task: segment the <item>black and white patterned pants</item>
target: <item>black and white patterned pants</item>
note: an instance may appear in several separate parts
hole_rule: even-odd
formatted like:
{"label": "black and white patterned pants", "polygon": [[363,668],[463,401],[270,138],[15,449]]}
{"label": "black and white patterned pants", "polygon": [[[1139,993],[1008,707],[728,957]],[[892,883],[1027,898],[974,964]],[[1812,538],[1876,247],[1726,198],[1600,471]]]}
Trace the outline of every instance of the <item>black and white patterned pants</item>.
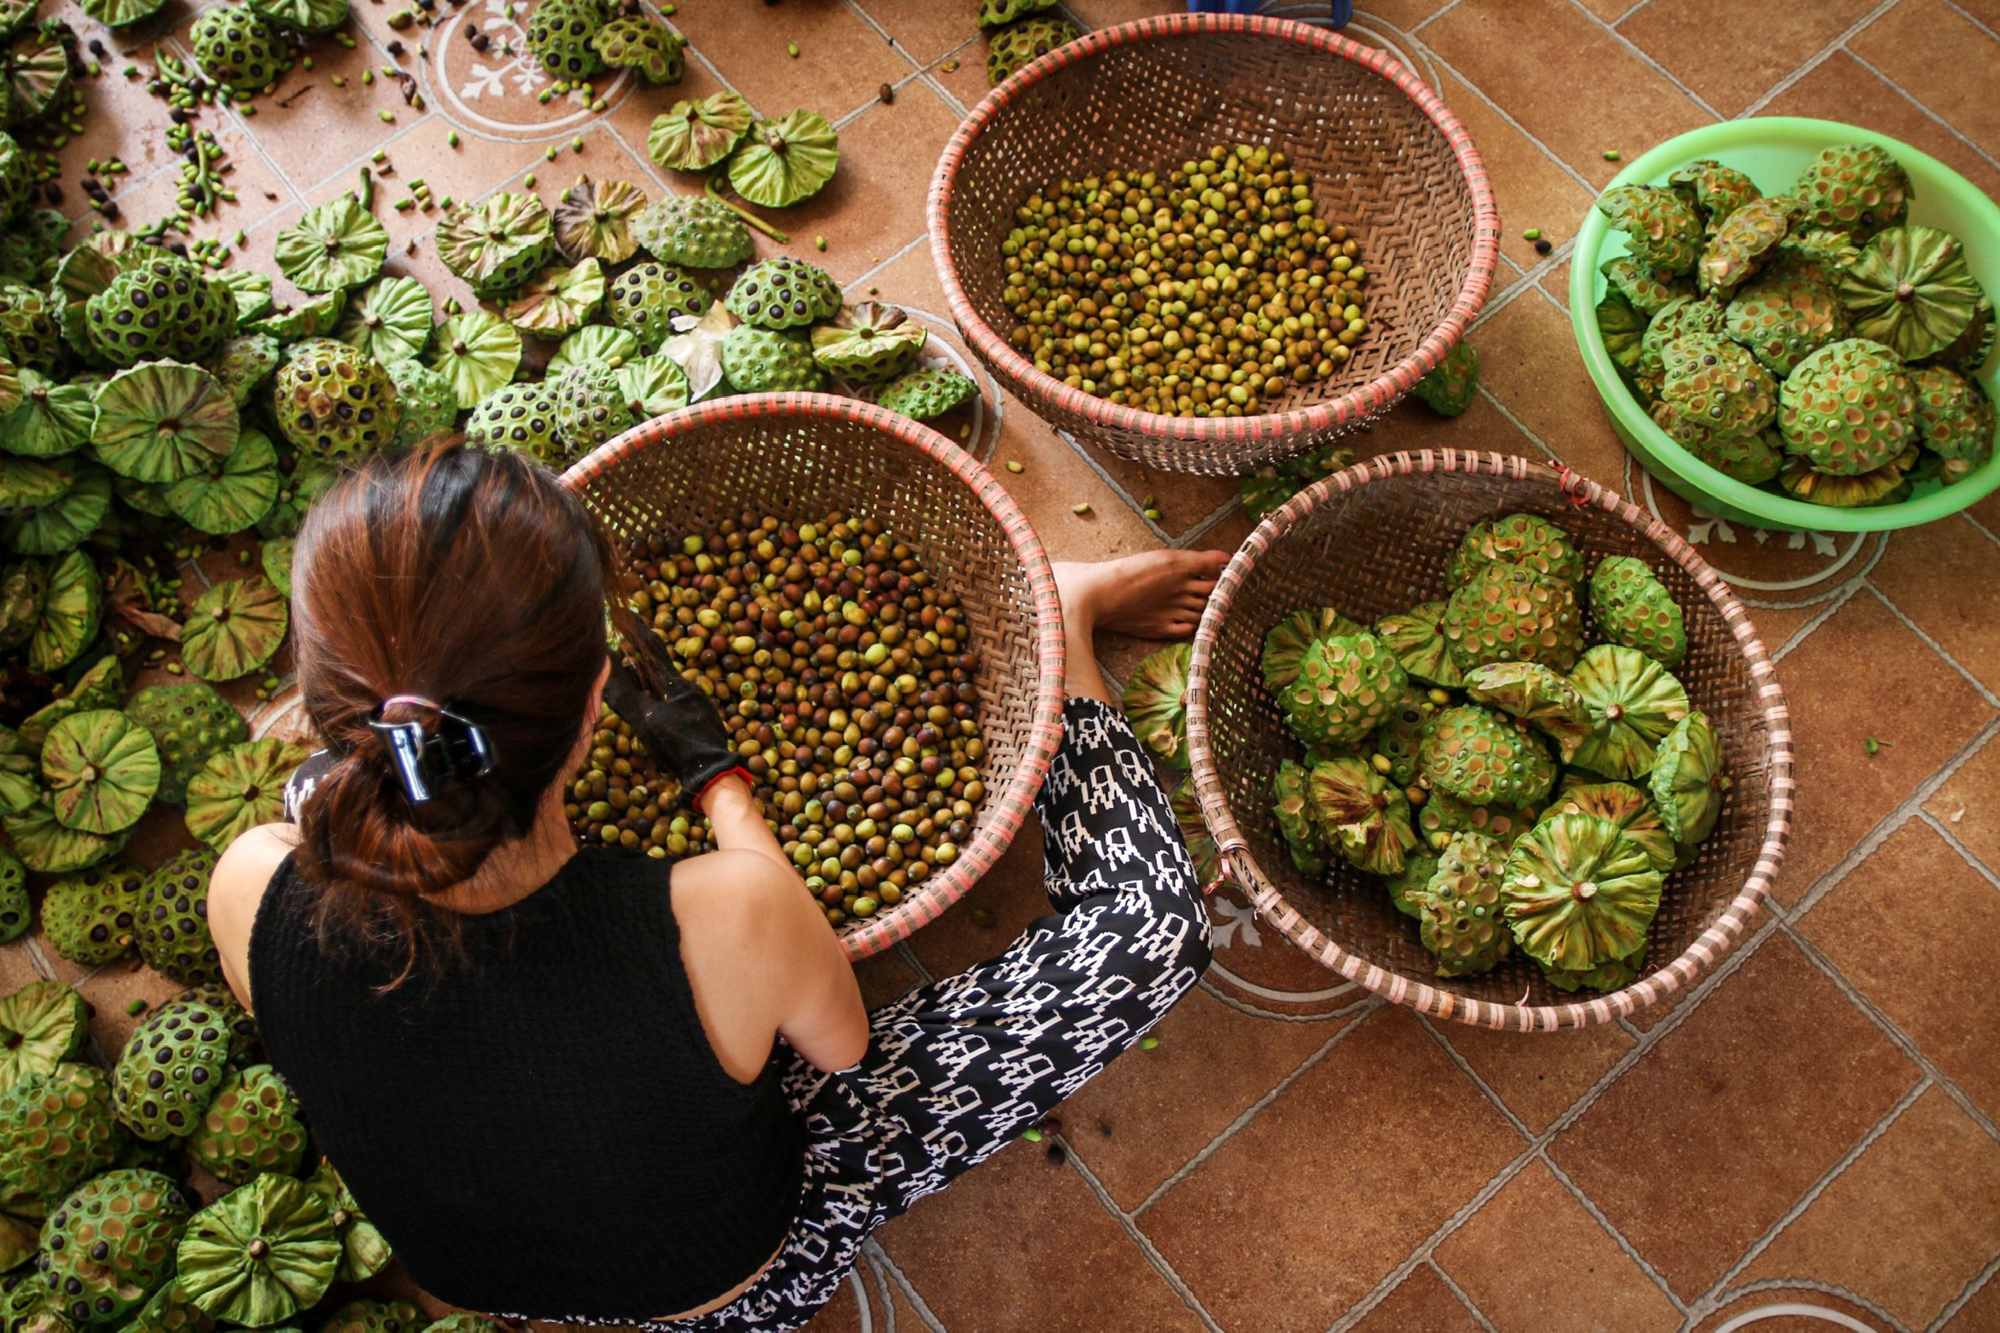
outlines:
{"label": "black and white patterned pants", "polygon": [[1193,865],[1150,761],[1118,710],[1094,700],[1072,699],[1065,705],[1065,736],[1036,803],[1045,835],[1046,889],[1056,913],[1037,919],[1003,954],[954,976],[922,986],[872,1014],[869,1050],[854,1068],[829,1075],[795,1059],[783,1087],[808,1129],[806,1176],[800,1214],[774,1262],[742,1296],[714,1313],[644,1326],[661,1330],[791,1330],[805,1323],[836,1293],[869,1233],[1012,1141],[1136,1041],[1194,986],[1209,962],[1209,921]]}

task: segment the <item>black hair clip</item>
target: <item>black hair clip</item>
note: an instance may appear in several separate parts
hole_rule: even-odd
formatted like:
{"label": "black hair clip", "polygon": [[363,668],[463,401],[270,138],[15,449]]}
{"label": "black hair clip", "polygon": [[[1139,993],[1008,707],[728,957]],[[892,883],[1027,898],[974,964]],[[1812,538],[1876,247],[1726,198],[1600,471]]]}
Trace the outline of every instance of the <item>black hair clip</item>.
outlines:
{"label": "black hair clip", "polygon": [[[407,799],[415,805],[432,799],[432,786],[444,777],[464,781],[488,775],[494,768],[494,753],[485,729],[437,702],[413,695],[396,695],[384,700],[371,715],[368,726],[386,741]],[[395,703],[430,709],[441,718],[437,733],[427,738],[421,725],[415,722],[391,723],[382,720],[381,713]]]}

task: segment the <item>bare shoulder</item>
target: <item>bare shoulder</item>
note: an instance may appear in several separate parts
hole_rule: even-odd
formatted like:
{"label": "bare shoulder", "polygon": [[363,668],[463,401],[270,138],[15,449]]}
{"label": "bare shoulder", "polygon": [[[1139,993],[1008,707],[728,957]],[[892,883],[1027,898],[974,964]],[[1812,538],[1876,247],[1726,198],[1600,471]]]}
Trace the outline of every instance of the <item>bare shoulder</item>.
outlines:
{"label": "bare shoulder", "polygon": [[772,916],[802,891],[798,878],[770,859],[755,852],[720,850],[689,859],[674,866],[672,887],[674,914],[684,934],[718,943],[769,932]]}
{"label": "bare shoulder", "polygon": [[[209,928],[233,984],[247,978],[248,943],[259,907],[277,869],[297,845],[297,828],[291,824],[273,823],[251,829],[233,841],[220,858],[211,878],[208,897]],[[240,998],[247,1000],[246,986],[236,985]]]}

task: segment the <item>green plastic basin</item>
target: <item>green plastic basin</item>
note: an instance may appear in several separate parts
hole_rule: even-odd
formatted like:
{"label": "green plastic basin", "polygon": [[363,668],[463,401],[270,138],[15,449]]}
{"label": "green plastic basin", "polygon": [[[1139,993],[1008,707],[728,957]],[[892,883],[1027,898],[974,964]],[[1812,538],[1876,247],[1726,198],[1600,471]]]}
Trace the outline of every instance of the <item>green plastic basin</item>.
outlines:
{"label": "green plastic basin", "polygon": [[[1718,517],[1766,528],[1832,531],[1880,531],[1926,523],[1956,513],[2000,488],[2000,454],[1953,486],[1929,480],[1902,502],[1861,508],[1839,508],[1809,503],[1741,483],[1702,463],[1656,427],[1620,379],[1597,327],[1594,310],[1607,285],[1598,266],[1625,251],[1624,239],[1593,206],[1579,230],[1572,265],[1570,303],[1572,324],[1585,365],[1620,437],[1651,474],[1672,491]],[[1669,174],[1691,160],[1709,158],[1746,173],[1766,194],[1783,192],[1821,149],[1840,142],[1869,142],[1890,151],[1907,172],[1914,190],[1908,221],[1945,229],[1962,241],[1972,271],[1991,298],[2000,296],[2000,207],[1946,164],[1889,136],[1837,122],[1803,118],[1763,117],[1717,123],[1668,140],[1627,165],[1610,184],[1665,184]],[[1990,396],[2000,400],[2000,358],[1991,357],[1977,377]]]}

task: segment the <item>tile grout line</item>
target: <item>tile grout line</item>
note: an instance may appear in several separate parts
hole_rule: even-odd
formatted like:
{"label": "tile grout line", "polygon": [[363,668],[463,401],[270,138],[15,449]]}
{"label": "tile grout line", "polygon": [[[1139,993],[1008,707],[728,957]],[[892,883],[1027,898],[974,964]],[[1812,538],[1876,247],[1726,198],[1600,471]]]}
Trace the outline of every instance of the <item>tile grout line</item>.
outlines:
{"label": "tile grout line", "polygon": [[1524,1140],[1532,1144],[1538,1135],[1505,1102],[1487,1082],[1439,1031],[1429,1015],[1413,1011],[1421,1027],[1443,1050],[1449,1059],[1461,1070],[1514,1127]]}
{"label": "tile grout line", "polygon": [[946,1333],[945,1326],[916,1289],[913,1283],[889,1255],[875,1236],[871,1235],[863,1244],[862,1253],[869,1262],[887,1274],[933,1333]]}
{"label": "tile grout line", "polygon": [[1980,522],[1968,511],[1961,511],[1960,516],[1985,539],[1992,544],[2000,547],[2000,536]]}
{"label": "tile grout line", "polygon": [[1926,1075],[1920,1079],[1890,1109],[1879,1122],[1866,1133],[1765,1232],[1739,1255],[1737,1259],[1703,1294],[1695,1306],[1704,1306],[1712,1302],[1719,1308],[1732,1280],[1741,1274],[1774,1243],[1790,1224],[1798,1219],[1829,1188],[1927,1092],[1937,1085]]}
{"label": "tile grout line", "polygon": [[1677,1294],[1664,1277],[1644,1256],[1633,1242],[1605,1215],[1601,1209],[1549,1155],[1546,1144],[1537,1156],[1541,1162],[1584,1210],[1629,1258],[1654,1284],[1683,1318],[1690,1317],[1691,1305]]}
{"label": "tile grout line", "polygon": [[1922,1046],[1876,1005],[1863,989],[1847,977],[1811,940],[1786,922],[1786,934],[1805,957],[1843,993],[1855,1007],[1901,1050],[1919,1071],[1957,1104],[1975,1126],[2000,1144],[2000,1126],[1949,1076],[1943,1072]]}
{"label": "tile grout line", "polygon": [[1730,119],[1669,70],[1648,52],[1639,46],[1617,28],[1599,17],[1580,0],[1570,0],[1571,6],[1626,49],[1631,54],[1691,100],[1717,122]]}
{"label": "tile grout line", "polygon": [[2000,169],[2000,158],[1996,158],[1967,137],[1952,124],[1923,103],[1863,56],[1849,47],[1842,47],[1847,55],[1879,79],[1924,115],[1942,128],[1977,156],[1996,169]]}
{"label": "tile grout line", "polygon": [[1340,1044],[1388,1002],[1372,994],[1362,1005],[1368,1010],[1347,1022],[1315,1051],[1309,1054],[1290,1072],[1241,1112],[1188,1160],[1157,1185],[1127,1215],[1136,1222],[1163,1197],[1189,1176],[1297,1081],[1324,1059]]}
{"label": "tile grout line", "polygon": [[1145,517],[1143,508],[1138,501],[1080,441],[1067,431],[1051,426],[1052,433],[1070,449],[1075,456],[1119,498],[1162,545],[1172,545],[1172,539],[1158,523]]}
{"label": "tile grout line", "polygon": [[1158,1273],[1211,1333],[1225,1333],[1221,1325],[1206,1308],[1193,1290],[1137,1224],[1135,1215],[1124,1213],[1069,1140],[1064,1135],[1056,1135],[1056,1139],[1064,1147],[1066,1164],[1074,1171],[1137,1246]]}
{"label": "tile grout line", "polygon": [[1970,684],[1989,706],[2000,709],[2000,697],[1968,669],[1892,601],[1888,596],[1871,578],[1866,578],[1862,586],[1875,595],[1877,600]]}
{"label": "tile grout line", "polygon": [[1888,812],[1835,864],[1809,885],[1787,912],[1790,917],[1802,917],[1867,859],[1977,752],[1995,735],[2000,733],[2000,717],[1991,720],[1935,771],[1919,783],[1913,793]]}
{"label": "tile grout line", "polygon": [[1956,12],[1967,21],[1993,39],[2000,42],[2000,33],[1966,9],[1958,0],[1941,0],[1945,5]]}
{"label": "tile grout line", "polygon": [[1487,1333],[1499,1333],[1498,1329],[1459,1284],[1433,1259],[1429,1259],[1420,1267],[1427,1267],[1462,1305],[1473,1320]]}
{"label": "tile grout line", "polygon": [[1988,866],[1947,828],[1941,820],[1926,808],[1919,808],[1915,817],[1931,827],[1973,870],[1996,888],[2000,888],[2000,874]]}
{"label": "tile grout line", "polygon": [[1459,6],[1462,0],[1449,0],[1449,2],[1407,31],[1411,35],[1441,18]]}
{"label": "tile grout line", "polygon": [[1594,198],[1601,192],[1598,188],[1511,115],[1432,46],[1415,36],[1420,29],[1453,9],[1461,0],[1454,0],[1451,4],[1421,24],[1407,31],[1413,42],[1434,62],[1553,163],[1560,170],[1569,175]]}
{"label": "tile grout line", "polygon": [[1852,581],[1840,587],[1832,598],[1804,622],[1781,644],[1770,651],[1769,655],[1774,664],[1781,661],[1804,642],[1809,635],[1821,627],[1850,602],[1860,590],[1865,572]]}
{"label": "tile grout line", "polygon": [[1927,1326],[1926,1333],[1944,1328],[1970,1300],[1974,1298],[1991,1280],[1996,1270],[2000,1270],[2000,1256],[1996,1256],[1963,1288],[1959,1294],[1945,1305],[1931,1324]]}
{"label": "tile grout line", "polygon": [[1738,118],[1754,115],[1844,49],[1847,42],[1898,4],[1901,0],[1881,0],[1874,8],[1850,25],[1819,51],[1808,57],[1738,113]]}
{"label": "tile grout line", "polygon": [[1546,444],[1491,392],[1489,388],[1483,384],[1477,384],[1476,389],[1498,412],[1536,448],[1541,450],[1551,461],[1559,461],[1558,455]]}
{"label": "tile grout line", "polygon": [[[1650,0],[1638,0],[1616,18],[1608,21],[1612,26],[1616,26],[1631,18],[1650,3]],[[1889,0],[1892,4],[1894,0]]]}

